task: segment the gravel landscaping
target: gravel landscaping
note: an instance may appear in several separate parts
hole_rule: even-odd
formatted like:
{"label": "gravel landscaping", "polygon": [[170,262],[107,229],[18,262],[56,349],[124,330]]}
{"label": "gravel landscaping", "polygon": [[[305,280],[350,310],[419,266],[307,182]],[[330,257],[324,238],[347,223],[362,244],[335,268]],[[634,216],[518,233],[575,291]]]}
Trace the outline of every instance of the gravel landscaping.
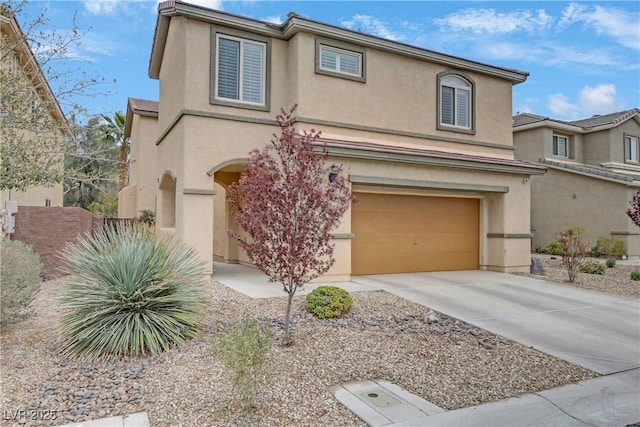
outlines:
{"label": "gravel landscaping", "polygon": [[[166,353],[140,360],[90,363],[61,359],[55,352],[60,313],[54,303],[65,279],[45,283],[35,302],[37,316],[1,329],[2,402],[3,425],[59,425],[71,422],[147,411],[152,426],[237,425],[310,426],[365,425],[333,397],[330,387],[350,381],[385,378],[443,408],[450,410],[545,389],[594,377],[595,373],[445,316],[382,291],[353,293],[353,307],[342,319],[318,320],[304,311],[304,296],[295,297],[294,346],[284,348],[279,344],[283,331],[286,296],[256,301],[214,282],[203,287],[202,292],[208,301],[205,317],[205,331],[201,337]],[[270,379],[259,395],[252,415],[238,410],[226,367],[209,352],[211,338],[231,321],[241,319],[246,312],[274,330],[275,340],[265,365]]]}
{"label": "gravel landscaping", "polygon": [[[560,257],[553,259],[547,256],[541,256],[531,255],[534,257],[538,257],[542,262],[545,272],[544,276],[527,274],[526,276],[551,281],[556,283],[598,291],[635,299],[640,298],[640,281],[633,281],[630,277],[631,272],[635,270],[640,270],[640,266],[636,265],[624,265],[619,262],[612,268],[605,268],[604,275],[578,273],[576,281],[572,283],[568,281],[568,275],[566,267],[564,266]],[[603,264],[607,260],[587,258],[587,261],[594,261]]]}

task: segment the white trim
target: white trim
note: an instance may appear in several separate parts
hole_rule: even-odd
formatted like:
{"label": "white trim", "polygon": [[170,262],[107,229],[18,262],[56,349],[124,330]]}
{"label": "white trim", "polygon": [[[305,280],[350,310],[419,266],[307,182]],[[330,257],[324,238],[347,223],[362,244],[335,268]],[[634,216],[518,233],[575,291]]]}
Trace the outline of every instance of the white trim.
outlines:
{"label": "white trim", "polygon": [[[346,75],[348,76],[363,77],[363,57],[362,53],[339,48],[326,44],[320,42],[319,49],[320,49],[319,56],[319,68],[325,71],[327,71]],[[357,73],[352,73],[340,70],[341,56],[350,57],[355,57],[357,61]],[[324,51],[330,51],[336,53],[336,67],[335,69],[324,67],[322,59]]]}
{"label": "white trim", "polygon": [[[554,157],[569,158],[570,151],[569,150],[569,137],[565,135],[563,135],[553,134],[552,139],[552,154]],[[561,153],[560,150],[559,140],[560,138],[564,139],[564,153]],[[556,154],[554,151],[554,146],[556,137],[558,140],[558,149]]]}
{"label": "white trim", "polygon": [[[214,87],[215,99],[220,101],[235,102],[249,105],[266,106],[266,64],[267,48],[266,43],[242,38],[219,33],[216,33],[216,50]],[[220,58],[219,60],[220,50],[219,42],[221,38],[232,40],[239,42],[238,86],[238,98],[229,98],[218,95],[219,70]],[[252,44],[260,47],[262,51],[261,72],[261,102],[246,101],[242,99],[243,86],[244,64],[242,59],[245,44]]]}

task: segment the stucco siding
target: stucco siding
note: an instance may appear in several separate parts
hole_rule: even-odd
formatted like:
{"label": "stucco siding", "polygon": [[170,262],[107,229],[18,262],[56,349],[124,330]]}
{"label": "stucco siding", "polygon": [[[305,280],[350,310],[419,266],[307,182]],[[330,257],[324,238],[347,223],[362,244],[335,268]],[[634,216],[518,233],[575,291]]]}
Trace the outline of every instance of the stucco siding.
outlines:
{"label": "stucco siding", "polygon": [[[532,177],[531,217],[532,224],[536,229],[533,240],[533,247],[539,246],[544,247],[556,238],[556,233],[566,226],[580,226],[586,228],[588,238],[594,247],[598,236],[610,237],[612,232],[618,231],[635,232],[633,224],[626,215],[624,211],[628,205],[629,189],[625,185],[554,169],[550,169],[545,176]],[[636,234],[635,239],[639,238]]]}

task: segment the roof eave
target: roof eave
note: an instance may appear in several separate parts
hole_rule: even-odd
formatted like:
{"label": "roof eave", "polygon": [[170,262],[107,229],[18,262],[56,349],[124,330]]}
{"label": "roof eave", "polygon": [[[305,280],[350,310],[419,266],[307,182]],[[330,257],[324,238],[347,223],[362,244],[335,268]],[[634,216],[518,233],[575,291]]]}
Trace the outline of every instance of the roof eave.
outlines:
{"label": "roof eave", "polygon": [[498,67],[428,50],[398,42],[311,20],[292,13],[282,25],[273,24],[177,1],[172,0],[158,4],[158,16],[149,65],[149,76],[154,79],[158,78],[168,32],[170,17],[175,16],[184,16],[206,22],[243,30],[269,37],[288,40],[299,32],[304,32],[333,37],[340,40],[433,62],[468,71],[473,71],[498,77],[508,80],[513,84],[523,83],[530,76],[528,72]]}

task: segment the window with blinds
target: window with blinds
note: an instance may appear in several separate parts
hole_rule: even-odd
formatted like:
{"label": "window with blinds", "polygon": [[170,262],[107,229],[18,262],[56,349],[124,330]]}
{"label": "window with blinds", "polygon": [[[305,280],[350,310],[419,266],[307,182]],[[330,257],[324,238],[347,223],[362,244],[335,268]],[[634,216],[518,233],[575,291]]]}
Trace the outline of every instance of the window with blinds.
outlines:
{"label": "window with blinds", "polygon": [[471,83],[460,77],[452,75],[447,75],[440,78],[440,97],[439,101],[440,121],[440,125],[451,126],[466,129],[472,129],[472,88]]}
{"label": "window with blinds", "polygon": [[265,105],[266,55],[266,44],[261,42],[253,41],[226,35],[218,34],[216,40],[215,99],[226,100],[258,105]]}
{"label": "window with blinds", "polygon": [[324,45],[320,45],[320,69],[327,71],[335,72],[360,77],[362,76],[362,54],[346,50]]}
{"label": "window with blinds", "polygon": [[625,136],[625,161],[628,162],[638,163],[640,161],[639,152],[639,138],[632,136]]}
{"label": "window with blinds", "polygon": [[563,157],[568,157],[568,138],[564,136],[553,135],[553,146],[552,151],[554,156]]}

